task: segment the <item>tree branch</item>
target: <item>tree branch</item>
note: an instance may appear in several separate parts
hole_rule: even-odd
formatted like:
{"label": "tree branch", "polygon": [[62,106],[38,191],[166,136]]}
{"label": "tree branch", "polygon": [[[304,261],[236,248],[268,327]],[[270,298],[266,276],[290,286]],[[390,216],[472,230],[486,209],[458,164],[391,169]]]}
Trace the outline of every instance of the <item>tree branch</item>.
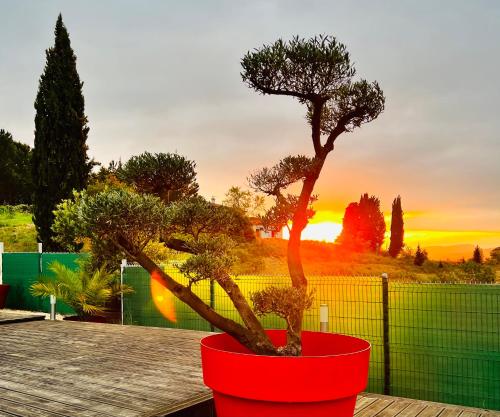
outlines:
{"label": "tree branch", "polygon": [[292,96],[304,100],[308,100],[312,101],[318,97],[317,94],[311,94],[302,93],[295,91],[283,90],[266,87],[261,86],[256,83],[253,83],[256,88],[265,94],[275,95]]}
{"label": "tree branch", "polygon": [[147,255],[142,252],[137,252],[129,242],[120,235],[115,243],[120,247],[153,276],[160,280],[165,287],[176,297],[197,312],[200,316],[219,329],[229,334],[242,344],[258,354],[277,355],[276,349],[269,340],[266,334],[260,334],[248,329],[236,322],[219,314],[204,302],[187,287],[174,280],[171,276],[167,274],[152,261]]}
{"label": "tree branch", "polygon": [[320,155],[322,151],[321,138],[321,117],[326,100],[322,99],[313,101],[312,107],[311,122],[312,130],[312,139],[316,156]]}

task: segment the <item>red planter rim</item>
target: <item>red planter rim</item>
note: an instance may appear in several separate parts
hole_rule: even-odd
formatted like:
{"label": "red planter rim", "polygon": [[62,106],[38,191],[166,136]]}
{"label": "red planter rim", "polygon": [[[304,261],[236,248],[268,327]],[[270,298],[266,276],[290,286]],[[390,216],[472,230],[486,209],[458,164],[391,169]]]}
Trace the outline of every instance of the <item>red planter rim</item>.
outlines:
{"label": "red planter rim", "polygon": [[[222,334],[216,334],[204,337],[200,342],[202,347],[208,349],[215,351],[223,352],[227,354],[264,357],[280,359],[281,358],[293,359],[308,358],[320,358],[356,355],[371,350],[371,345],[368,341],[354,337],[345,335],[330,333],[324,333],[327,335],[340,336],[345,339],[349,339],[354,343],[359,343],[361,346],[357,349],[342,353],[336,353],[316,355],[302,355],[297,357],[293,356],[282,356],[262,355],[258,355],[250,351],[246,352],[241,352],[228,349],[227,348],[217,347],[217,342],[221,335]],[[266,333],[271,336],[276,336],[279,334],[283,334],[284,330],[266,330]],[[307,331],[302,331],[302,337],[312,334],[316,334],[319,332]]]}

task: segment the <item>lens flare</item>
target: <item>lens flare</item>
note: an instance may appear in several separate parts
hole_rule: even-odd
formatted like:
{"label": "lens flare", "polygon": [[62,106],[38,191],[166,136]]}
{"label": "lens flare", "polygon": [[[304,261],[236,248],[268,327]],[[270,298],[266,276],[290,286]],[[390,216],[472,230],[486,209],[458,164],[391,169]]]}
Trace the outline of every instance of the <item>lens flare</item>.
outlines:
{"label": "lens flare", "polygon": [[161,278],[157,273],[153,272],[151,275],[150,285],[152,298],[156,307],[166,319],[174,323],[177,323],[174,301],[174,297],[170,291],[163,285]]}

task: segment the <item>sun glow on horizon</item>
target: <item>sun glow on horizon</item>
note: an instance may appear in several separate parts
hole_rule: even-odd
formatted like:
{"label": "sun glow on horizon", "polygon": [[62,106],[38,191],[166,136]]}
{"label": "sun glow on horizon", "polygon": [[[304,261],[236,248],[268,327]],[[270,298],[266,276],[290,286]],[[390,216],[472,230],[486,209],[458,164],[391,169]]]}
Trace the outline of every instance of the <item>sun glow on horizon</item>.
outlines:
{"label": "sun glow on horizon", "polygon": [[[324,221],[317,223],[312,223],[308,224],[302,233],[302,240],[311,240],[329,242],[334,242],[340,234],[342,230],[342,224],[336,222],[330,221]],[[283,239],[289,239],[289,233],[287,228],[284,228],[283,233]]]}

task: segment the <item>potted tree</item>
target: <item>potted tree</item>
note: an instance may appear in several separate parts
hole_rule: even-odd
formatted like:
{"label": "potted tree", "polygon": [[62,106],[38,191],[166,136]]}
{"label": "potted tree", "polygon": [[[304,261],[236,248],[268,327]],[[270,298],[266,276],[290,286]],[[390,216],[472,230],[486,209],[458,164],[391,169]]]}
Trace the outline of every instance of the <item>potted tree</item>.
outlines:
{"label": "potted tree", "polygon": [[[250,178],[250,184],[254,189],[274,198],[275,204],[265,216],[266,221],[291,222],[287,257],[291,286],[286,288],[270,287],[255,293],[247,300],[230,274],[233,259],[232,248],[237,241],[247,235],[248,225],[240,212],[208,202],[200,197],[190,197],[167,205],[156,196],[136,193],[123,189],[108,189],[94,195],[81,194],[78,201],[56,212],[56,219],[70,216],[79,229],[76,234],[116,249],[137,262],[176,296],[223,333],[206,337],[201,343],[204,381],[213,391],[218,416],[352,416],[357,394],[366,387],[370,346],[368,342],[347,336],[302,331],[303,312],[310,306],[313,295],[309,289],[302,265],[300,251],[301,234],[312,212],[313,191],[327,157],[332,151],[339,136],[375,119],[384,109],[384,95],[378,84],[354,79],[355,71],[345,46],[330,36],[317,36],[310,39],[295,38],[287,42],[281,40],[246,54],[242,61],[242,78],[251,88],[262,94],[292,96],[306,107],[313,148],[313,156],[288,156],[272,167],[255,172]],[[170,248],[191,253],[191,257],[179,268],[189,279],[189,285],[183,285],[168,274],[145,253],[146,244],[157,238]],[[191,287],[201,280],[212,280],[219,284],[231,300],[241,318],[241,323],[224,317],[201,300]],[[257,317],[273,312],[285,320],[286,330],[266,331]],[[294,196],[288,192],[291,186],[300,183],[300,193]]]}

